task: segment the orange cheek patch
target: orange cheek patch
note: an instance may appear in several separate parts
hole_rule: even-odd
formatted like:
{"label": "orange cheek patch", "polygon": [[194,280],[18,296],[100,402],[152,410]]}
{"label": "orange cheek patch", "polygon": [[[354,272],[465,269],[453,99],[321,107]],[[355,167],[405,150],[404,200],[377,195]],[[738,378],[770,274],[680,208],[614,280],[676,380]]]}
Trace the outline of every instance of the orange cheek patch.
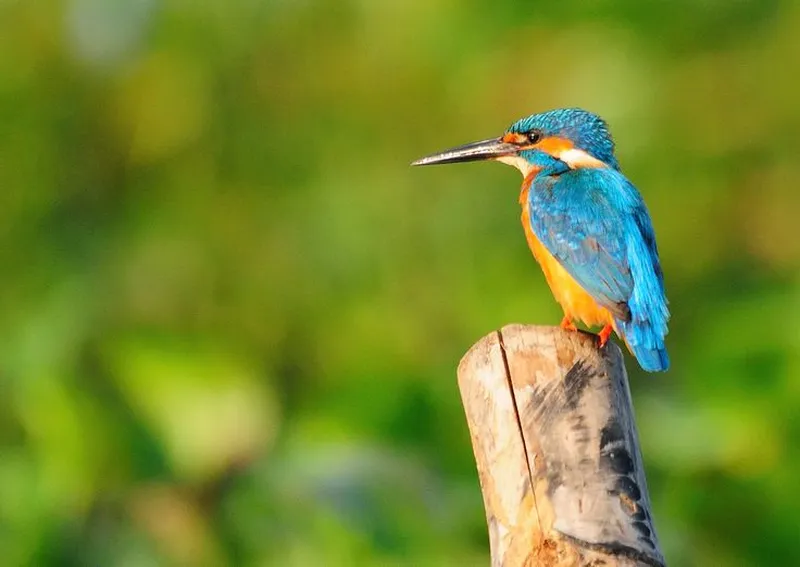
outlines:
{"label": "orange cheek patch", "polygon": [[557,157],[563,152],[574,148],[573,143],[567,139],[555,136],[547,137],[534,144],[530,144],[527,137],[523,134],[512,133],[508,133],[503,136],[502,141],[508,143],[519,145],[521,150],[536,149]]}
{"label": "orange cheek patch", "polygon": [[558,157],[563,152],[574,148],[572,142],[564,138],[556,137],[548,137],[543,139],[533,146],[533,147],[551,155]]}

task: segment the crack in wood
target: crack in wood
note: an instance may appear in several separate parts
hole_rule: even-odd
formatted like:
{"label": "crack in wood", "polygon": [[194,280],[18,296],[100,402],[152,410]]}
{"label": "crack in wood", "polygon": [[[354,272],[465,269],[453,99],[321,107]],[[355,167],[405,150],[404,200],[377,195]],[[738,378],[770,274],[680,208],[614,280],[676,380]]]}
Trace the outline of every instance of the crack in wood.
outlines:
{"label": "crack in wood", "polygon": [[524,433],[524,427],[522,423],[517,401],[506,350],[503,338],[502,331],[498,330],[497,335],[509,390],[511,398],[524,455],[528,472],[529,486],[534,502],[534,507],[536,511],[537,523],[541,531],[542,526],[536,495],[534,475],[534,470],[529,458],[527,445]]}
{"label": "crack in wood", "polygon": [[487,514],[493,567],[555,566],[664,567],[665,563],[653,523],[625,371],[619,349],[613,344],[600,351],[593,340],[553,328],[513,325],[493,332],[472,348],[459,365],[459,383],[470,428]]}

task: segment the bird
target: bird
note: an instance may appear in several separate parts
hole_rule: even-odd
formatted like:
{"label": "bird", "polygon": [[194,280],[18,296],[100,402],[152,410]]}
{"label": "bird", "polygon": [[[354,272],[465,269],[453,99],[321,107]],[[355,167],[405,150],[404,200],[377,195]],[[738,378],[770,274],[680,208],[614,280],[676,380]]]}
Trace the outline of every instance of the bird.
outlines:
{"label": "bird", "polygon": [[598,335],[599,346],[604,348],[613,330],[622,339],[643,370],[650,372],[667,371],[670,363],[665,343],[670,315],[652,220],[641,194],[622,172],[615,154],[615,144],[606,122],[596,114],[579,108],[560,108],[534,114],[516,121],[499,137],[466,144],[416,160],[411,165],[420,166],[491,160],[514,166],[522,173],[523,179],[519,199],[522,210],[521,218],[527,242],[564,314],[560,327],[572,331],[577,331],[576,322],[591,327],[603,326]]}

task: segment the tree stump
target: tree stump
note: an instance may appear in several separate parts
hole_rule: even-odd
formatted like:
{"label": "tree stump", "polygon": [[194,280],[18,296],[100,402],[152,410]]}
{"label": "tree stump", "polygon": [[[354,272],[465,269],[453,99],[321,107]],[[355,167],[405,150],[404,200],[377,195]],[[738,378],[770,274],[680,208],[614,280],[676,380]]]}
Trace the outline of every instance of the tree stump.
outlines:
{"label": "tree stump", "polygon": [[493,566],[665,566],[654,527],[626,373],[620,349],[611,342],[599,349],[596,335],[547,327],[510,325],[479,340],[462,359],[458,369],[458,381],[467,418],[485,505]]}

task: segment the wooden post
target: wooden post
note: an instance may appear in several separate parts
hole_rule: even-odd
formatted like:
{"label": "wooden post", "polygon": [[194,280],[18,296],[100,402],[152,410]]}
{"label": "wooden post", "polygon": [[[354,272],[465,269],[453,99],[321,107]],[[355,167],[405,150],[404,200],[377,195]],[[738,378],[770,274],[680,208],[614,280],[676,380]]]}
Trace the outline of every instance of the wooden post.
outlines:
{"label": "wooden post", "polygon": [[665,566],[665,561],[655,532],[625,368],[620,349],[611,342],[599,350],[596,336],[548,327],[510,325],[479,340],[462,359],[458,369],[458,380],[472,441],[487,517],[493,567],[540,566]]}

